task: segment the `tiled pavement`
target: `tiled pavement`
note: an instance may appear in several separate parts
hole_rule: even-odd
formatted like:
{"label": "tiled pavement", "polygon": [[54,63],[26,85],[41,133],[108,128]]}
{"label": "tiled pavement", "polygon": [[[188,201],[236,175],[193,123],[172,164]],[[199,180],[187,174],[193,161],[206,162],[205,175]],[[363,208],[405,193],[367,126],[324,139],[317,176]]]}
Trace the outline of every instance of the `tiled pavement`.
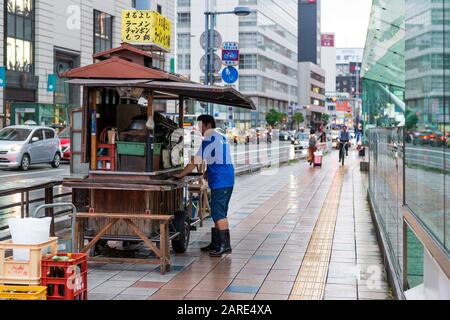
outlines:
{"label": "tiled pavement", "polygon": [[131,300],[164,299],[210,300],[221,299],[243,300],[352,299],[388,299],[388,290],[383,265],[370,215],[358,159],[355,154],[351,154],[344,169],[338,166],[336,153],[324,158],[324,168],[311,168],[304,162],[237,178],[237,183],[230,207],[230,218],[233,253],[220,259],[211,258],[206,254],[200,253],[199,248],[209,243],[211,222],[191,234],[191,242],[187,254],[173,256],[171,273],[161,276],[156,266],[129,264],[101,264],[89,263],[88,283],[90,300],[101,299]]}

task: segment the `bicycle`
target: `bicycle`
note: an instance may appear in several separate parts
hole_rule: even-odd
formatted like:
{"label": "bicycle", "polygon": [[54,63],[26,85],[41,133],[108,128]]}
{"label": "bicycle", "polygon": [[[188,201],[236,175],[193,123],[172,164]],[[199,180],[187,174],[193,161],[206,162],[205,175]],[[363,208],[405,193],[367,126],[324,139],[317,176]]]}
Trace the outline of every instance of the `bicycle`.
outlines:
{"label": "bicycle", "polygon": [[340,161],[342,162],[342,166],[346,165],[345,164],[345,161],[346,151],[343,150],[347,147],[348,143],[348,141],[347,141],[342,142],[341,140],[340,144],[340,148],[339,153]]}

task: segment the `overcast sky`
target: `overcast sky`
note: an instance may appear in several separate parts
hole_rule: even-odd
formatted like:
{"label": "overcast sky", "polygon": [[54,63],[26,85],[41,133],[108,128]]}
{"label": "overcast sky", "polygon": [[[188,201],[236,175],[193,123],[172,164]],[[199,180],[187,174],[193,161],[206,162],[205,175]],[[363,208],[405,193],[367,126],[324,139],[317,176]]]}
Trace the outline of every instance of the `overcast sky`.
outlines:
{"label": "overcast sky", "polygon": [[365,42],[369,20],[372,0],[322,0],[322,24],[321,28],[322,33],[327,32],[332,32],[336,34],[336,47],[341,48],[362,48],[365,46]]}

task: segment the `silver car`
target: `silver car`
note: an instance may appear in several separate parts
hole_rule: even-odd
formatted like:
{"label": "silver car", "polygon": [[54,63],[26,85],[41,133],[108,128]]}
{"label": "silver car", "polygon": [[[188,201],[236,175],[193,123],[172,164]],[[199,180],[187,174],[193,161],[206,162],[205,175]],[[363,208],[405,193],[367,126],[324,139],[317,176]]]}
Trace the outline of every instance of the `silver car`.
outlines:
{"label": "silver car", "polygon": [[58,168],[61,161],[61,150],[60,141],[54,129],[40,126],[29,126],[24,125],[20,126],[11,126],[0,130],[0,168],[19,168],[23,170],[28,170],[30,165],[35,164],[49,163],[54,168]]}

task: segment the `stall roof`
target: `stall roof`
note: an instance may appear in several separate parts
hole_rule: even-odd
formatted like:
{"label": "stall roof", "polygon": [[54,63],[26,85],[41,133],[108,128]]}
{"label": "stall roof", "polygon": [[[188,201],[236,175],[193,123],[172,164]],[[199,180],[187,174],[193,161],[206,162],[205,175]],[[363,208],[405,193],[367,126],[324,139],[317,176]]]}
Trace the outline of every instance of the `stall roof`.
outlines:
{"label": "stall roof", "polygon": [[118,54],[127,51],[143,56],[152,58],[151,57],[153,56],[151,52],[141,50],[131,45],[126,43],[122,43],[119,47],[110,49],[93,55],[94,60],[95,59],[101,59],[101,60],[110,58],[112,54]]}
{"label": "stall roof", "polygon": [[67,82],[90,87],[124,87],[128,86],[133,87],[147,88],[158,94],[167,95],[167,98],[174,99],[181,97],[188,99],[188,98],[199,101],[237,107],[252,110],[257,110],[252,100],[234,89],[228,87],[212,86],[208,86],[196,83],[188,82],[153,81],[135,79],[129,80],[107,79],[74,79]]}
{"label": "stall roof", "polygon": [[109,59],[86,66],[70,70],[66,72],[62,75],[62,78],[93,79],[136,79],[182,81],[182,79],[176,76],[157,69],[150,68],[128,61],[117,56],[114,56]]}

